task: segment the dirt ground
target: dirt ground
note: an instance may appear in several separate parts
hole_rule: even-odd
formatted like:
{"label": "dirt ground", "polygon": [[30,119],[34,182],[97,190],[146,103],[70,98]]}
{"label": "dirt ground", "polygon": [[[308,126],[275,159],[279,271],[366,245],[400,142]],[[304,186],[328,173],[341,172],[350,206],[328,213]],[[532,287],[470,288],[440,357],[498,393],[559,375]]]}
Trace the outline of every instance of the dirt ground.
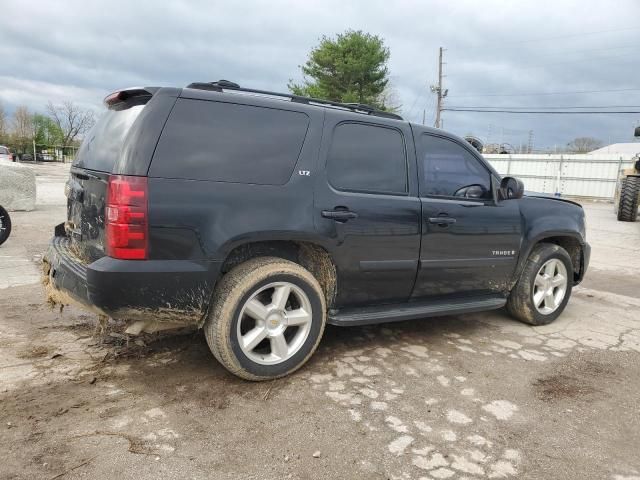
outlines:
{"label": "dirt ground", "polygon": [[0,479],[112,478],[267,479],[395,479],[442,478],[595,479],[640,480],[640,224],[616,223],[610,203],[586,203],[589,240],[593,248],[592,264],[584,284],[575,289],[567,310],[553,325],[534,328],[512,321],[503,311],[446,317],[360,328],[330,328],[309,364],[293,376],[268,383],[248,383],[231,376],[213,359],[200,332],[182,332],[178,335],[153,335],[128,340],[120,335],[95,337],[96,317],[74,307],[52,311],[45,305],[37,266],[55,224],[65,219],[65,205],[62,190],[67,174],[64,165],[38,165],[38,210],[13,214],[14,233],[0,249]]}

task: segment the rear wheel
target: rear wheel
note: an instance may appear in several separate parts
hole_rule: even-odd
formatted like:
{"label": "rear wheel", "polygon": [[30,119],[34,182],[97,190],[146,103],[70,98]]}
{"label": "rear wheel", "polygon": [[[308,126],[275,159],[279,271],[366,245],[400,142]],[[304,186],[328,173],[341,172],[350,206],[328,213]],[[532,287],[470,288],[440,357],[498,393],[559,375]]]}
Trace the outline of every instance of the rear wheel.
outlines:
{"label": "rear wheel", "polygon": [[204,328],[208,344],[216,359],[233,374],[248,380],[266,380],[284,376],[300,368],[314,352],[321,338],[326,322],[325,303],[322,289],[312,274],[298,264],[283,259],[271,257],[263,257],[250,260],[236,267],[223,277],[215,291],[212,306]]}
{"label": "rear wheel", "polygon": [[4,208],[0,206],[0,245],[2,245],[8,238],[11,232],[11,221],[10,217],[8,213]]}
{"label": "rear wheel", "polygon": [[620,196],[617,211],[617,218],[619,221],[634,222],[636,221],[638,212],[638,203],[640,195],[640,176],[626,176],[621,183]]}
{"label": "rear wheel", "polygon": [[541,243],[534,248],[529,257],[519,280],[511,292],[507,304],[507,308],[511,315],[524,322],[533,325],[544,325],[552,322],[562,313],[570,297],[572,289],[573,271],[570,255],[563,248],[557,245],[548,243]]}

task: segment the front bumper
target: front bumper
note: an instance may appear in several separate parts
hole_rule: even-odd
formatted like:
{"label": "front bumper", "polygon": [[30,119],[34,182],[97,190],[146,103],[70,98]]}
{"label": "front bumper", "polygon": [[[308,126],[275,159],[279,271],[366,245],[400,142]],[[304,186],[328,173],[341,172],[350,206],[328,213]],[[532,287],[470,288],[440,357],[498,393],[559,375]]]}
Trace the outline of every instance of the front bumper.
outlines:
{"label": "front bumper", "polygon": [[86,309],[120,320],[153,320],[159,322],[198,324],[202,323],[222,262],[202,262],[186,260],[120,260],[105,256],[89,264],[83,263],[70,249],[71,244],[69,237],[57,236],[52,239],[44,261],[45,282],[51,302],[64,304],[74,302],[80,303]]}
{"label": "front bumper", "polygon": [[575,277],[574,285],[577,285],[582,282],[588,268],[590,259],[591,249],[590,245],[585,242],[582,246],[582,253],[580,262],[581,262],[580,266],[580,270],[576,278]]}

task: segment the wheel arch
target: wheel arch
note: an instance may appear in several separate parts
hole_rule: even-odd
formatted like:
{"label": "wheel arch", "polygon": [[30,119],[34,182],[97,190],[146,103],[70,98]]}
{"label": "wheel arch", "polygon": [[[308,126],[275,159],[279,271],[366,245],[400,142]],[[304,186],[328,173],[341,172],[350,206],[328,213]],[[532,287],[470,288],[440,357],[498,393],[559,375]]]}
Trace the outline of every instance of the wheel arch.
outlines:
{"label": "wheel arch", "polygon": [[576,285],[581,281],[584,274],[585,266],[585,262],[584,253],[585,243],[581,236],[576,232],[548,232],[539,235],[529,243],[527,249],[520,257],[516,274],[513,283],[514,286],[520,276],[531,253],[536,246],[542,243],[548,243],[557,245],[566,250],[571,259],[573,270],[573,284]]}
{"label": "wheel arch", "polygon": [[572,263],[574,279],[574,283],[581,278],[581,271],[583,267],[582,259],[583,251],[583,245],[575,236],[560,235],[558,236],[552,236],[546,237],[538,242],[536,243],[549,243],[557,245],[563,248],[569,254]]}
{"label": "wheel arch", "polygon": [[336,265],[328,251],[321,245],[315,242],[307,240],[285,240],[279,239],[269,240],[268,239],[237,244],[229,250],[222,263],[220,272],[221,277],[236,266],[253,258],[268,256],[282,258],[298,264],[305,268],[314,275],[324,292],[327,308],[332,308],[337,289],[337,278]]}

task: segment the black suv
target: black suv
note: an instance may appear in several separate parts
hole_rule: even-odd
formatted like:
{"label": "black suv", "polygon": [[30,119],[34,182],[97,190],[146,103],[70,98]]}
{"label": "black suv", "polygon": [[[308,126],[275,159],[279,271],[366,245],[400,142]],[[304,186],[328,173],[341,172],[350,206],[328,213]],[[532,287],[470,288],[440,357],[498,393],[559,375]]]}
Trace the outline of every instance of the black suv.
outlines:
{"label": "black suv", "polygon": [[585,215],[580,205],[563,199],[523,196],[523,183],[512,177],[503,178],[464,140],[440,130],[405,122],[399,116],[357,104],[345,104],[244,88],[227,81],[191,84],[186,88],[144,88],[121,90],[104,99],[108,109],[80,147],[67,184],[67,222],[58,225],[44,264],[51,302],[79,302],[96,313],[130,322],[129,333],[147,332],[189,324],[203,328],[212,353],[230,372],[250,380],[270,379],[291,373],[305,363],[318,345],[326,323],[343,326],[369,324],[495,309],[505,306],[516,318],[534,325],[550,323],[565,309],[573,287],[585,275],[591,250],[585,239]]}

